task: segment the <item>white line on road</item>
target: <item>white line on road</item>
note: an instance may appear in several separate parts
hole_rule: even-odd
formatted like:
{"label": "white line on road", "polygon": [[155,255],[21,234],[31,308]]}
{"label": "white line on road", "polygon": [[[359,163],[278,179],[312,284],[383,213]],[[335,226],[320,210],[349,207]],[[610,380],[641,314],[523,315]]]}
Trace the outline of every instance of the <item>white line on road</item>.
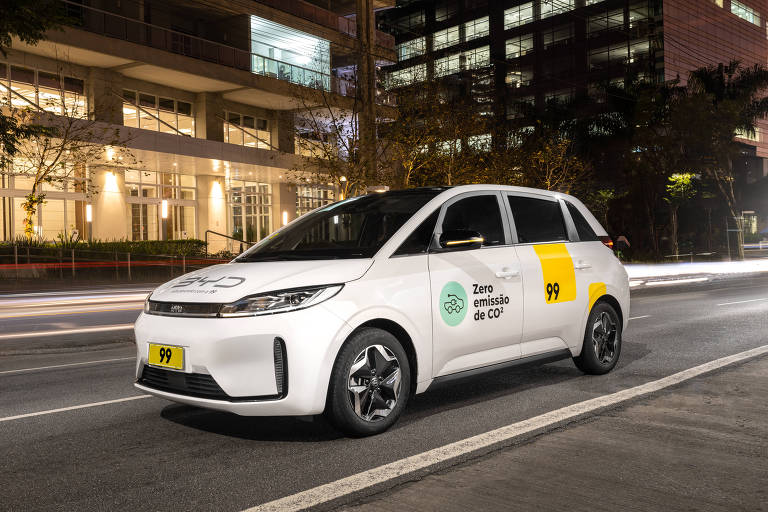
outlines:
{"label": "white line on road", "polygon": [[514,439],[525,435],[548,430],[574,421],[584,416],[632,399],[650,394],[728,365],[768,353],[768,344],[757,348],[715,360],[642,385],[578,403],[443,446],[283,498],[250,508],[245,512],[280,512],[297,511],[328,502],[416,472]]}
{"label": "white line on road", "polygon": [[45,331],[32,331],[21,333],[13,333],[0,335],[0,340],[22,338],[49,336],[62,335],[81,334],[112,331],[127,330],[133,329],[133,324],[118,324],[116,325],[102,326],[63,330]]}
{"label": "white line on road", "polygon": [[759,299],[754,299],[746,300],[731,302],[717,304],[717,306],[723,306],[737,304],[748,303],[753,302],[764,301],[768,300],[768,298],[757,298]]}
{"label": "white line on road", "polygon": [[651,316],[649,315],[641,315],[643,316],[630,317],[629,320],[636,320],[641,319],[648,318]]}
{"label": "white line on road", "polygon": [[5,374],[10,374],[28,372],[42,370],[52,369],[76,366],[122,361],[129,360],[135,360],[135,357],[123,357],[121,358],[115,358],[111,359],[90,361],[55,365],[40,367],[11,370],[0,371],[0,375]]}
{"label": "white line on road", "polygon": [[117,399],[74,406],[50,410],[36,412],[0,418],[0,422],[4,422],[13,420],[57,413],[81,409],[94,407],[118,403],[142,399],[151,397],[149,395],[139,395]]}

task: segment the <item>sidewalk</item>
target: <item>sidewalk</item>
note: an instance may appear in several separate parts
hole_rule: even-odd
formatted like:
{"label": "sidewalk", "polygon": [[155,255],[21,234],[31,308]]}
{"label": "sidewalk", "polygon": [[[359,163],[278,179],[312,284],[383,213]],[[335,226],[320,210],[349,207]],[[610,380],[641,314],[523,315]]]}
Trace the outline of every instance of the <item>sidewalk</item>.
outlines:
{"label": "sidewalk", "polygon": [[763,357],[723,371],[694,379],[659,396],[602,414],[590,420],[543,435],[529,442],[398,487],[342,509],[349,512],[467,511],[552,510],[563,511],[666,510],[768,510],[768,357]]}

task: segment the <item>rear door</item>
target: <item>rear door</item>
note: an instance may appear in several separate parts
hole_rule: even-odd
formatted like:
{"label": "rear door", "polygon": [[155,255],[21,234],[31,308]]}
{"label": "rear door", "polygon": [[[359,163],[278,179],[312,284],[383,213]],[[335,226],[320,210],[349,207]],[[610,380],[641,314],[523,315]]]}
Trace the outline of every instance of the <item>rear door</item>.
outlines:
{"label": "rear door", "polygon": [[[500,191],[465,193],[450,199],[442,207],[429,255],[429,268],[431,289],[433,333],[433,370],[435,377],[518,358],[520,354],[519,344],[522,333],[522,286],[520,276],[520,265],[510,235],[508,220]],[[441,233],[452,230],[469,230],[479,232],[485,240],[482,247],[474,249],[441,249],[438,242]]]}
{"label": "rear door", "polygon": [[522,336],[521,351],[523,357],[564,349],[581,343],[582,313],[587,301],[587,292],[577,279],[572,254],[572,246],[562,204],[558,198],[543,194],[527,193],[506,193],[506,197],[517,239],[516,247],[522,270],[524,293],[524,328]]}

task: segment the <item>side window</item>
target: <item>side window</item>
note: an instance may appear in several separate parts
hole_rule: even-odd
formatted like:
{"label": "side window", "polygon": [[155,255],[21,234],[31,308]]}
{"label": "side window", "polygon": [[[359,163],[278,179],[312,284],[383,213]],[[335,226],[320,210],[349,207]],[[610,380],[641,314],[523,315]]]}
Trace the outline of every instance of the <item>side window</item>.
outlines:
{"label": "side window", "polygon": [[598,241],[599,239],[588,222],[577,208],[571,202],[566,201],[566,203],[568,210],[576,228],[580,241]]}
{"label": "side window", "polygon": [[427,252],[431,239],[439,214],[440,210],[438,209],[427,217],[411,234],[393,254],[393,256],[404,255],[410,255],[423,254]]}
{"label": "side window", "polygon": [[476,195],[461,199],[449,206],[446,210],[442,226],[443,232],[454,230],[469,230],[479,232],[485,240],[483,246],[501,245],[505,244],[503,225],[497,195],[488,195]]}
{"label": "side window", "polygon": [[559,201],[509,195],[508,199],[516,229],[519,243],[537,243],[544,242],[567,241],[568,237]]}

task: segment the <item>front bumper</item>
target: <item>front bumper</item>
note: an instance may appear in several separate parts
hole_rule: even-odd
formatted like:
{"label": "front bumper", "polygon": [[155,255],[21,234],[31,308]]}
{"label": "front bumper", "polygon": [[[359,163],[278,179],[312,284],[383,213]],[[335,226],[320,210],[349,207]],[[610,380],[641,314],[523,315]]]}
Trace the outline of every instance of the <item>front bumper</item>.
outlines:
{"label": "front bumper", "polygon": [[[232,318],[184,318],[141,314],[135,325],[137,346],[136,387],[149,394],[186,404],[249,416],[308,415],[321,413],[324,408],[331,369],[339,348],[351,330],[347,324],[320,304],[304,310],[267,316]],[[184,347],[183,370],[157,369],[147,364],[149,342]]]}

